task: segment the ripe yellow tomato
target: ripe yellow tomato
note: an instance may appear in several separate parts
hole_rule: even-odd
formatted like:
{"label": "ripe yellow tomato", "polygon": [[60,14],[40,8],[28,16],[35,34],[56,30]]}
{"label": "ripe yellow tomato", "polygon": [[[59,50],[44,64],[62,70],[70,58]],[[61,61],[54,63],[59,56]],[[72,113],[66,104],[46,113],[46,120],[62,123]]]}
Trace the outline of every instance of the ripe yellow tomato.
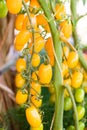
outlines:
{"label": "ripe yellow tomato", "polygon": [[6,1],[8,9],[10,13],[15,14],[19,13],[20,9],[21,11],[22,5],[22,0],[8,0]]}
{"label": "ripe yellow tomato", "polygon": [[23,22],[25,17],[24,14],[18,14],[15,21],[15,27],[16,29],[21,31],[22,30]]}
{"label": "ripe yellow tomato", "polygon": [[41,117],[37,110],[34,106],[31,106],[27,108],[26,111],[26,118],[31,127],[34,127],[35,128],[40,126],[41,124]]}
{"label": "ripe yellow tomato", "polygon": [[52,68],[50,64],[45,65],[44,63],[40,65],[38,73],[39,79],[39,81],[43,84],[49,84],[51,82],[52,76]]}
{"label": "ripe yellow tomato", "polygon": [[34,127],[30,127],[30,130],[43,130],[43,124],[41,122],[41,125],[39,127],[35,128]]}
{"label": "ripe yellow tomato", "polygon": [[17,72],[21,72],[26,69],[26,62],[24,58],[18,58],[16,62],[16,68]]}
{"label": "ripe yellow tomato", "polygon": [[83,79],[83,74],[79,71],[75,71],[72,75],[71,86],[74,88],[79,88],[81,86]]}
{"label": "ripe yellow tomato", "polygon": [[22,88],[25,83],[25,80],[20,73],[18,73],[15,78],[15,84],[17,88]]}
{"label": "ripe yellow tomato", "polygon": [[[30,22],[28,16],[26,15],[23,22],[22,29],[26,30],[31,28]],[[37,29],[37,27],[36,16],[34,14],[30,14],[30,16],[33,28],[36,29]]]}
{"label": "ripe yellow tomato", "polygon": [[[52,40],[52,38],[48,38],[45,44],[45,50],[46,50],[48,55],[50,59],[50,63],[53,67],[54,65],[54,55],[53,48],[52,43],[53,45]],[[49,48],[50,48],[50,49],[49,50]]]}
{"label": "ripe yellow tomato", "polygon": [[42,25],[40,26],[44,27],[44,29],[48,32],[50,32],[50,28],[48,23],[44,15],[42,14],[40,14],[36,16],[37,24],[38,25]]}
{"label": "ripe yellow tomato", "polygon": [[35,8],[37,9],[40,8],[40,3],[39,5],[38,0],[31,0],[30,2],[30,6],[32,9]]}
{"label": "ripe yellow tomato", "polygon": [[41,85],[37,82],[32,82],[31,85],[30,91],[31,95],[37,95],[41,93]]}
{"label": "ripe yellow tomato", "polygon": [[64,57],[68,58],[69,54],[69,47],[65,46],[64,46],[62,50],[63,50],[63,57]]}
{"label": "ripe yellow tomato", "polygon": [[37,81],[38,79],[38,71],[34,71],[32,74],[32,76],[31,76],[33,80]]}
{"label": "ripe yellow tomato", "polygon": [[71,21],[70,21],[64,20],[66,21],[62,21],[60,24],[60,30],[62,33],[66,38],[70,38],[70,37],[72,34],[72,26]]}
{"label": "ripe yellow tomato", "polygon": [[35,52],[38,53],[43,49],[44,49],[45,43],[44,39],[39,35],[39,36],[35,38],[34,49]]}
{"label": "ripe yellow tomato", "polygon": [[62,66],[62,72],[63,78],[68,72],[68,66],[66,61],[63,61]]}
{"label": "ripe yellow tomato", "polygon": [[40,62],[40,55],[35,53],[34,53],[32,57],[31,63],[33,67],[35,67],[39,66]]}
{"label": "ripe yellow tomato", "polygon": [[31,39],[32,35],[29,31],[25,30],[23,30],[17,34],[15,38],[14,45],[14,46],[17,51],[21,51],[26,43],[30,40],[28,39]]}
{"label": "ripe yellow tomato", "polygon": [[72,69],[73,68],[77,66],[79,59],[78,53],[73,51],[72,50],[69,54],[68,59],[67,58],[68,67]]}
{"label": "ripe yellow tomato", "polygon": [[55,10],[55,16],[57,20],[62,20],[64,17],[66,13],[65,10],[64,4],[60,3],[58,3],[57,5],[56,3]]}
{"label": "ripe yellow tomato", "polygon": [[27,100],[28,98],[28,93],[25,93],[24,91],[24,93],[20,90],[18,90],[16,94],[16,103],[20,105],[24,104]]}
{"label": "ripe yellow tomato", "polygon": [[35,96],[31,96],[31,103],[34,105],[36,105],[34,106],[38,108],[41,107],[42,103],[42,99],[38,98],[40,97]]}

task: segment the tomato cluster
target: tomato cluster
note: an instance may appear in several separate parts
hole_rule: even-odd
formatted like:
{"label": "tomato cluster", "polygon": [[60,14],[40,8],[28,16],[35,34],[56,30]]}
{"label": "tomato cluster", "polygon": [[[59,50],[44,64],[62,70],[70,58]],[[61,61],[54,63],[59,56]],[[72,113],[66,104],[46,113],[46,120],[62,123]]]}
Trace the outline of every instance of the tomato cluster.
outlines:
{"label": "tomato cluster", "polygon": [[[54,68],[55,64],[55,52],[52,37],[50,36],[46,38],[47,34],[50,34],[51,32],[49,25],[44,13],[40,9],[40,5],[37,0],[24,0],[22,4],[22,0],[7,0],[7,6],[10,13],[15,14],[16,14],[15,28],[17,32],[16,37],[15,35],[14,46],[16,51],[20,52],[20,57],[16,62],[16,67],[17,73],[15,79],[15,84],[17,88],[16,98],[16,102],[17,104],[27,106],[25,111],[27,120],[30,125],[30,130],[43,130],[42,117],[40,108],[42,104],[41,87],[48,87],[50,94],[51,92],[50,100],[51,102],[55,102],[55,91],[54,86],[52,80],[53,75],[53,71],[52,68]],[[54,18],[56,22],[56,25],[60,25],[57,28],[60,33],[59,32],[60,38],[61,40],[62,38],[62,70],[63,84],[64,86],[68,85],[70,88],[74,96],[77,106],[77,111],[79,124],[79,128],[80,130],[84,130],[84,122],[82,122],[82,118],[83,119],[85,114],[84,101],[85,91],[87,94],[87,89],[84,85],[85,80],[87,80],[87,75],[83,68],[81,66],[79,61],[79,57],[77,51],[73,50],[73,49],[66,45],[66,43],[63,39],[63,38],[68,39],[71,37],[72,33],[72,24],[70,18],[68,19],[65,9],[64,4],[62,3],[56,3],[55,10]],[[73,105],[70,97],[68,92],[64,87],[64,111],[69,111],[72,109]],[[74,127],[72,123],[67,129],[68,130],[74,129]],[[21,13],[22,11],[22,6],[24,5],[25,9],[25,13]],[[75,118],[73,114],[73,119]]]}

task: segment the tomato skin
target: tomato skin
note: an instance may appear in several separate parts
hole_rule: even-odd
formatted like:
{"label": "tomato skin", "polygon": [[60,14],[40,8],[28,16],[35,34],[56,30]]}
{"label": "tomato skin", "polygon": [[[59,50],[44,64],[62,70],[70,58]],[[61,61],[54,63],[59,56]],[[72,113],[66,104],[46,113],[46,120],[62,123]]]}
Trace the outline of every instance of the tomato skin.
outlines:
{"label": "tomato skin", "polygon": [[27,100],[28,98],[28,94],[26,93],[22,93],[21,89],[20,91],[19,89],[16,94],[16,103],[20,105],[24,104]]}
{"label": "tomato skin", "polygon": [[72,125],[71,125],[66,129],[69,130],[75,130],[75,127]]}
{"label": "tomato skin", "polygon": [[7,15],[8,11],[7,6],[5,0],[0,0],[0,18],[3,18]]}
{"label": "tomato skin", "polygon": [[64,100],[64,110],[66,111],[71,110],[72,106],[72,102],[70,97],[65,97]]}
{"label": "tomato skin", "polygon": [[39,54],[34,53],[32,57],[32,59],[31,63],[33,67],[35,67],[39,66],[40,62],[40,58]]}
{"label": "tomato skin", "polygon": [[55,103],[55,93],[52,93],[49,100],[50,103]]}
{"label": "tomato skin", "polygon": [[17,72],[21,72],[26,69],[26,62],[24,58],[18,58],[16,62],[16,68]]}
{"label": "tomato skin", "polygon": [[[72,34],[72,26],[71,21],[65,20],[66,21],[62,21],[60,24],[60,29],[61,33],[65,36],[63,37],[69,38],[70,38],[70,37]],[[68,28],[68,29],[67,30],[67,28]]]}
{"label": "tomato skin", "polygon": [[27,108],[26,111],[26,118],[31,127],[37,128],[38,127],[41,125],[41,119],[40,114],[39,114],[37,109],[33,106],[31,106]]}
{"label": "tomato skin", "polygon": [[15,78],[15,84],[17,88],[22,88],[25,83],[25,80],[20,73],[18,73]]}
{"label": "tomato skin", "polygon": [[67,59],[69,55],[69,47],[65,46],[61,49],[63,50],[63,55],[62,53],[63,57],[65,56]]}
{"label": "tomato skin", "polygon": [[21,31],[22,30],[23,22],[25,17],[24,14],[18,14],[15,21],[15,27],[16,29]]}
{"label": "tomato skin", "polygon": [[8,9],[10,13],[15,14],[19,13],[20,9],[21,11],[22,5],[22,0],[8,0],[6,1]]}
{"label": "tomato skin", "polygon": [[76,89],[77,87],[78,89],[81,85],[83,80],[83,74],[81,72],[77,71],[75,71],[72,75],[71,86]]}
{"label": "tomato skin", "polygon": [[84,117],[85,113],[85,108],[84,107],[79,105],[78,107],[77,105],[77,108],[78,120],[80,120]]}
{"label": "tomato skin", "polygon": [[85,125],[81,120],[79,123],[79,130],[84,130],[85,126]]}
{"label": "tomato skin", "polygon": [[37,82],[32,82],[31,85],[30,91],[31,95],[35,95],[33,96],[37,95],[41,93],[41,85]]}
{"label": "tomato skin", "polygon": [[20,51],[22,50],[24,46],[29,40],[30,38],[31,40],[32,35],[29,31],[25,30],[20,31],[17,35],[16,35],[14,43],[15,50]]}
{"label": "tomato skin", "polygon": [[43,125],[42,122],[40,126],[36,128],[30,127],[30,130],[43,130]]}
{"label": "tomato skin", "polygon": [[68,59],[67,57],[67,61],[68,67],[72,69],[73,68],[77,66],[79,60],[78,53],[73,51],[72,50],[69,54]]}
{"label": "tomato skin", "polygon": [[35,96],[31,96],[31,103],[34,105],[36,105],[34,106],[38,108],[41,107],[42,103],[42,99],[38,98],[40,97]]}
{"label": "tomato skin", "polygon": [[63,61],[62,66],[62,72],[63,78],[68,72],[68,66],[66,61]]}
{"label": "tomato skin", "polygon": [[38,73],[39,79],[39,81],[43,84],[49,84],[52,78],[52,68],[50,64],[45,65],[44,63],[40,65]]}
{"label": "tomato skin", "polygon": [[85,94],[83,89],[81,88],[79,88],[75,90],[75,98],[76,102],[77,102],[81,103],[84,99],[84,94]]}
{"label": "tomato skin", "polygon": [[57,20],[61,20],[65,15],[66,14],[64,4],[60,3],[58,4],[56,4],[55,9],[56,13],[55,11],[55,16]]}

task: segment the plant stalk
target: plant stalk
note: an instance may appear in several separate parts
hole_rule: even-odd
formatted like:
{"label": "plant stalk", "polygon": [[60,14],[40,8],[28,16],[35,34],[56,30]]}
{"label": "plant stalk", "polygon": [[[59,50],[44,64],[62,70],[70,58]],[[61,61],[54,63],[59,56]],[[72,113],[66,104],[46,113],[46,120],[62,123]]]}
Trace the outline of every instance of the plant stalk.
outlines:
{"label": "plant stalk", "polygon": [[[56,98],[54,99],[56,99],[55,104],[55,113],[54,126],[53,130],[63,130],[63,112],[64,96],[64,90],[62,86],[63,83],[61,71],[58,66],[57,62],[55,60],[54,73],[54,80],[55,94]],[[62,50],[61,43],[59,39],[59,35],[58,31],[56,27],[54,18],[51,13],[49,9],[48,7],[47,9],[47,5],[45,0],[38,0],[43,9],[46,16],[49,22],[50,30],[51,28],[51,33],[53,41],[55,51],[56,55],[58,61],[60,66],[62,66]]]}

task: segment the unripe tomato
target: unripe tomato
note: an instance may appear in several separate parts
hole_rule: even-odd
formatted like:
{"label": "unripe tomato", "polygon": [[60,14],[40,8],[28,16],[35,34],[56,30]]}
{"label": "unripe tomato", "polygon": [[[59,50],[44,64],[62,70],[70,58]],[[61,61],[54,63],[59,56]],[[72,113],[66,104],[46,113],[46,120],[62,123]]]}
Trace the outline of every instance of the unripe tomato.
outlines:
{"label": "unripe tomato", "polygon": [[78,120],[80,120],[84,117],[85,113],[85,108],[82,106],[77,106],[77,108]]}
{"label": "unripe tomato", "polygon": [[16,94],[16,103],[20,105],[24,104],[27,100],[28,98],[28,93],[24,93],[20,90],[18,90]]}
{"label": "unripe tomato", "polygon": [[34,106],[31,106],[27,108],[26,111],[26,116],[27,120],[31,127],[37,128],[38,127],[41,125],[41,117],[37,110]]}
{"label": "unripe tomato", "polygon": [[0,18],[3,18],[7,15],[8,11],[7,6],[5,0],[0,0]]}
{"label": "unripe tomato", "polygon": [[73,51],[72,50],[69,54],[68,59],[67,58],[68,67],[72,69],[73,68],[77,66],[79,59],[78,53]]}
{"label": "unripe tomato", "polygon": [[70,97],[65,97],[64,100],[64,110],[67,111],[71,110],[72,108],[72,102]]}
{"label": "unripe tomato", "polygon": [[21,72],[26,69],[26,62],[24,58],[18,58],[16,62],[16,68],[17,72]]}
{"label": "unripe tomato", "polygon": [[83,74],[81,72],[77,71],[75,71],[72,75],[71,86],[74,88],[79,88],[81,86],[83,79]]}
{"label": "unripe tomato", "polygon": [[25,83],[25,80],[20,73],[18,73],[15,78],[15,84],[17,88],[22,88]]}
{"label": "unripe tomato", "polygon": [[40,65],[38,73],[39,79],[39,81],[43,84],[49,84],[51,82],[52,76],[52,68],[50,64],[45,65],[44,63]]}
{"label": "unripe tomato", "polygon": [[79,103],[83,101],[84,99],[84,90],[81,88],[79,88],[75,90],[75,98],[76,102],[80,102]]}
{"label": "unripe tomato", "polygon": [[62,20],[64,17],[66,13],[65,10],[64,4],[60,3],[58,3],[57,5],[56,3],[55,10],[55,16],[57,20]]}
{"label": "unripe tomato", "polygon": [[22,5],[22,0],[7,0],[6,3],[7,1],[7,6],[10,13],[15,14],[19,13],[20,9],[21,11]]}
{"label": "unripe tomato", "polygon": [[37,82],[32,82],[31,85],[30,91],[31,95],[37,95],[41,93],[41,85]]}
{"label": "unripe tomato", "polygon": [[79,124],[79,130],[84,130],[85,126],[84,122],[80,121]]}
{"label": "unripe tomato", "polygon": [[87,93],[87,81],[84,81],[82,85],[83,85],[84,92]]}
{"label": "unripe tomato", "polygon": [[69,130],[75,130],[75,127],[72,125],[71,125],[66,129]]}
{"label": "unripe tomato", "polygon": [[32,57],[31,63],[33,67],[35,67],[39,66],[40,62],[40,58],[39,54],[34,53]]}
{"label": "unripe tomato", "polygon": [[60,31],[63,33],[64,37],[69,38],[70,38],[70,37],[72,34],[72,26],[71,21],[64,20],[66,21],[62,21],[60,24]]}
{"label": "unripe tomato", "polygon": [[42,103],[42,99],[38,98],[40,97],[35,96],[31,96],[31,103],[34,105],[36,105],[34,106],[38,108],[41,107]]}
{"label": "unripe tomato", "polygon": [[15,21],[15,27],[16,29],[21,31],[22,30],[23,22],[25,17],[24,14],[18,14]]}
{"label": "unripe tomato", "polygon": [[30,130],[43,130],[43,124],[41,122],[41,125],[39,127],[35,128],[34,127],[30,127]]}
{"label": "unripe tomato", "polygon": [[20,31],[17,35],[16,35],[14,43],[14,46],[17,51],[21,51],[26,43],[30,40],[28,39],[31,39],[32,35],[29,31],[25,30]]}

